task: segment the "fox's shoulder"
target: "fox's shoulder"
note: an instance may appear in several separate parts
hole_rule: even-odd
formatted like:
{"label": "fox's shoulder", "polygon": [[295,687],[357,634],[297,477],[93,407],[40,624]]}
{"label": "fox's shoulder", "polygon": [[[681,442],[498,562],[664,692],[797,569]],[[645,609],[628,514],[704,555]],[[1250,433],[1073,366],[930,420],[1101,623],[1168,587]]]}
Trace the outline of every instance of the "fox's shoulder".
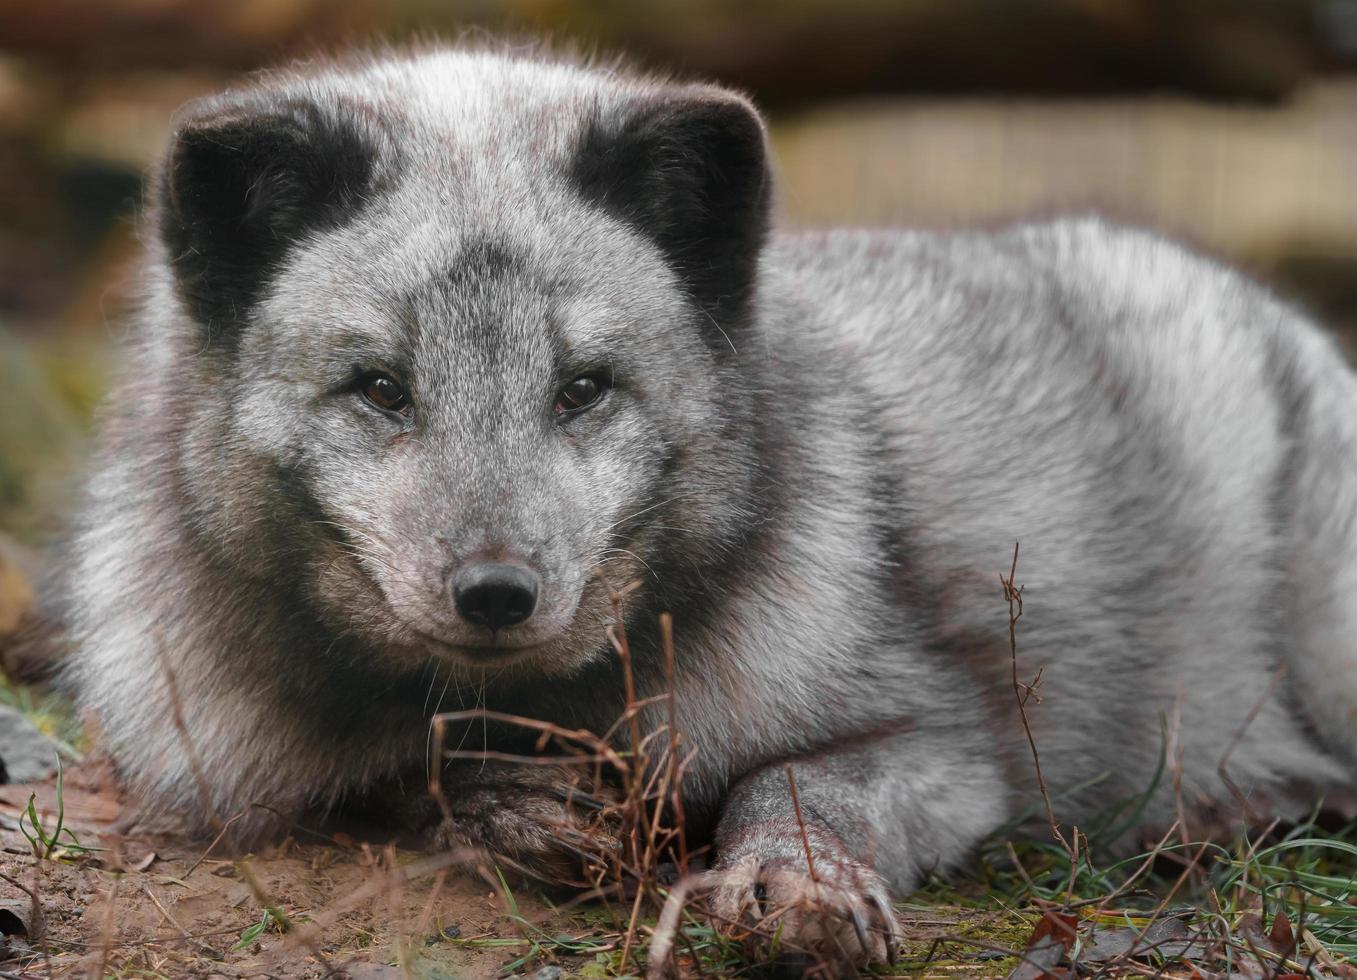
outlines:
{"label": "fox's shoulder", "polygon": [[970,334],[1022,323],[1034,329],[1087,329],[1113,334],[1124,331],[1146,342],[1156,330],[1175,331],[1184,320],[1200,320],[1210,332],[1239,333],[1229,322],[1242,318],[1268,324],[1300,318],[1263,287],[1204,251],[1167,236],[1089,213],[980,229],[956,230],[842,229],[775,234],[767,255],[768,277],[775,289],[794,293],[829,330],[880,329],[909,323],[933,325]]}
{"label": "fox's shoulder", "polygon": [[1152,276],[1156,293],[1179,282],[1199,283],[1203,277],[1247,283],[1226,264],[1177,239],[1091,213],[965,229],[844,228],[779,232],[770,242],[768,264],[812,283],[853,283],[860,289],[883,285],[935,281],[940,283],[995,282],[1006,278],[1030,283],[1032,274],[1041,274],[1056,282],[1085,282],[1137,284]]}

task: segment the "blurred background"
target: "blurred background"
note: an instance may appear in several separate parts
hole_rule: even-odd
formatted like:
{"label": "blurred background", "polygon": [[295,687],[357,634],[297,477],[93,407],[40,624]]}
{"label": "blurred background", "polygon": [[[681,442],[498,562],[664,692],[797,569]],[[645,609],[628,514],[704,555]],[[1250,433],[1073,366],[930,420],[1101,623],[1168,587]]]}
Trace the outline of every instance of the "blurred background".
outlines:
{"label": "blurred background", "polygon": [[1357,0],[482,0],[0,0],[0,633],[25,600],[18,575],[66,509],[72,473],[86,455],[90,416],[114,364],[136,261],[137,212],[144,170],[158,152],[175,106],[244,72],[357,42],[457,36],[466,31],[546,33],[629,54],[640,64],[718,79],[750,91],[771,113],[786,223],[949,226],[991,223],[1013,216],[1092,208],[1171,232],[1244,266],[1350,337],[1357,336]]}

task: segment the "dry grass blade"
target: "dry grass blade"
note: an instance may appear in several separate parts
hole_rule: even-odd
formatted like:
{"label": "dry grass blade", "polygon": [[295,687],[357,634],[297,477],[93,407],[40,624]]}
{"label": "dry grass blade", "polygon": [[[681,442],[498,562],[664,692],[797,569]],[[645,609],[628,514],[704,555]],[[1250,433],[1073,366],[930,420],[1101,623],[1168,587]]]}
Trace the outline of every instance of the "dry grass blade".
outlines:
{"label": "dry grass blade", "polygon": [[1041,703],[1038,691],[1041,678],[1041,669],[1031,683],[1025,684],[1019,680],[1017,654],[1017,624],[1023,613],[1023,587],[1015,584],[1017,566],[1019,555],[1019,543],[1015,543],[1011,565],[1007,579],[1001,573],[999,578],[1008,608],[1008,629],[1013,688],[1023,729],[1030,747],[1039,788],[1051,833],[1069,855],[1071,867],[1078,867],[1078,852],[1062,832],[1056,819],[1052,799],[1041,768],[1040,756],[1025,707],[1030,699]]}
{"label": "dry grass blade", "polygon": [[[155,647],[165,681],[173,725],[182,744],[200,799],[203,810],[219,839],[227,831],[228,823],[222,820],[216,808],[197,749],[184,718],[177,678],[161,638],[157,635]],[[278,904],[261,885],[250,863],[243,856],[234,862],[238,874],[245,883],[261,909],[272,914],[285,933],[295,933],[293,926]],[[309,932],[299,932],[297,938],[320,966],[325,977],[335,976],[337,972]]]}

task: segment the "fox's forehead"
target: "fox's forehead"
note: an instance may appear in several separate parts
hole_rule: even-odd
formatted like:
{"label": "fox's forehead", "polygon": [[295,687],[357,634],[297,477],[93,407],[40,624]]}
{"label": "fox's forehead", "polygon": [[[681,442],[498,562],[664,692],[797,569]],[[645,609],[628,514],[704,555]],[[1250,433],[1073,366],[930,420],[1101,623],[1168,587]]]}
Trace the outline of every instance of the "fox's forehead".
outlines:
{"label": "fox's forehead", "polygon": [[471,160],[479,168],[487,153],[503,166],[539,166],[545,162],[567,159],[577,149],[582,123],[625,94],[617,78],[604,69],[512,58],[497,54],[457,51],[435,51],[399,60],[378,62],[363,70],[338,72],[311,79],[307,82],[376,116],[397,141],[403,134],[420,137],[400,147],[412,166],[441,169]]}
{"label": "fox's forehead", "polygon": [[298,251],[273,285],[261,319],[272,326],[272,346],[303,350],[316,358],[397,361],[423,373],[452,374],[470,369],[540,371],[544,366],[608,365],[657,333],[657,326],[683,315],[681,298],[663,262],[644,241],[633,241],[624,228],[599,228],[593,240],[577,234],[552,239],[540,225],[532,234],[503,236],[473,228],[457,230],[455,216],[449,216],[433,239],[417,226],[389,236],[370,236],[370,228],[343,229]]}
{"label": "fox's forehead", "polygon": [[488,155],[460,145],[465,137],[449,135],[437,161],[413,160],[402,150],[380,187],[363,201],[361,219],[312,235],[287,262],[299,276],[318,284],[345,279],[385,294],[415,294],[432,281],[487,279],[509,274],[531,278],[558,291],[574,282],[613,278],[623,282],[652,248],[643,233],[609,219],[586,200],[570,177],[568,156],[555,162],[532,156],[520,161],[513,150]]}

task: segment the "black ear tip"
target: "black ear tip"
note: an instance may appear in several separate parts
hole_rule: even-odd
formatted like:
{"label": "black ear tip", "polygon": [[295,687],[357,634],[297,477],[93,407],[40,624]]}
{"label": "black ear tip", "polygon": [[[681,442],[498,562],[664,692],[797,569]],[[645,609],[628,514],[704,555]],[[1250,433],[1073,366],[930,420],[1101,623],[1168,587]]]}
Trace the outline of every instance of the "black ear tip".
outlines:
{"label": "black ear tip", "polygon": [[[612,106],[601,106],[596,121],[584,132],[575,156],[572,175],[583,197],[651,239],[705,315],[703,323],[720,320],[730,326],[744,318],[755,284],[758,257],[766,235],[772,202],[765,121],[745,96],[711,85],[657,86]],[[723,327],[713,332],[718,346],[725,344]]]}
{"label": "black ear tip", "polygon": [[730,124],[733,128],[761,134],[766,133],[766,125],[762,115],[752,99],[737,91],[713,85],[697,84],[684,87],[680,93],[691,106],[705,109],[713,118]]}
{"label": "black ear tip", "polygon": [[252,125],[257,127],[265,118],[266,108],[252,100],[219,95],[193,100],[176,113],[169,145],[162,162],[159,184],[163,204],[176,213],[192,207],[195,199],[214,185],[219,187],[230,171],[244,168],[244,154]]}
{"label": "black ear tip", "polygon": [[678,133],[688,130],[693,136],[738,143],[752,151],[765,152],[767,129],[763,117],[751,100],[736,92],[715,86],[698,84],[685,86],[662,93],[655,107],[653,121]]}
{"label": "black ear tip", "polygon": [[186,190],[210,190],[208,186],[193,188],[192,181],[206,184],[239,175],[259,176],[251,171],[285,171],[307,161],[338,164],[361,160],[365,176],[373,151],[355,129],[310,100],[261,91],[206,97],[189,103],[177,113],[171,142],[162,167],[164,189],[172,203],[183,203],[178,197]]}
{"label": "black ear tip", "polygon": [[174,135],[162,166],[159,184],[163,204],[170,212],[181,215],[193,207],[194,201],[210,185],[222,190],[224,172],[231,163],[232,144],[229,131],[224,125],[219,127],[203,124],[195,124],[180,128]]}
{"label": "black ear tip", "polygon": [[238,318],[250,309],[285,252],[312,230],[334,227],[352,220],[363,207],[377,164],[378,148],[373,136],[338,106],[284,92],[262,90],[205,99],[186,106],[180,113],[157,180],[160,233],[190,312],[203,323]]}

